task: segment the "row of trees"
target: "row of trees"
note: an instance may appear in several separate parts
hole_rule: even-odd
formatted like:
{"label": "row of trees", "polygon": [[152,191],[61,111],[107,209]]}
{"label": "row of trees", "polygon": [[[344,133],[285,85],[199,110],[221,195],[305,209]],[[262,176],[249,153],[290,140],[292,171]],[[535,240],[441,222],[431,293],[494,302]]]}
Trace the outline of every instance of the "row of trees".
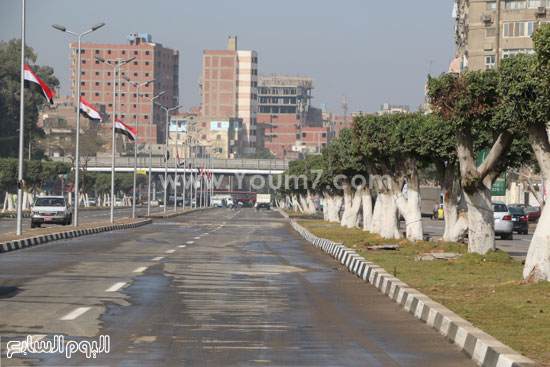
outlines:
{"label": "row of trees", "polygon": [[[23,205],[24,209],[28,209],[36,195],[53,194],[59,194],[62,189],[71,193],[74,181],[74,173],[70,164],[58,162],[49,162],[37,160],[24,160],[25,181],[26,185],[24,189]],[[0,187],[4,192],[3,211],[10,211],[15,209],[13,201],[13,194],[17,192],[17,178],[18,160],[14,158],[0,158]],[[101,202],[107,202],[111,187],[111,173],[89,172],[83,170],[81,174],[81,193],[93,195]],[[120,192],[128,196],[133,188],[133,173],[115,173],[115,191]],[[146,174],[137,174],[137,186],[146,183]],[[82,196],[84,203],[87,207],[86,196]],[[61,177],[65,177],[66,176],[61,185]]]}
{"label": "row of trees", "polygon": [[[406,238],[411,241],[422,240],[423,234],[420,205],[419,170],[428,166],[435,167],[444,198],[445,224],[444,241],[457,241],[468,231],[468,251],[483,254],[495,250],[495,241],[491,186],[502,172],[528,165],[541,173],[545,187],[550,187],[550,146],[548,134],[548,122],[550,118],[550,25],[538,28],[533,37],[536,55],[520,55],[503,60],[498,70],[477,71],[460,74],[444,74],[437,78],[429,77],[428,92],[433,114],[421,114],[376,116],[366,115],[355,117],[352,128],[342,130],[339,136],[320,155],[291,163],[286,173],[288,183],[281,190],[296,209],[306,212],[314,211],[313,196],[318,194],[324,197],[324,215],[326,220],[339,222],[346,227],[356,226],[361,216],[363,229],[387,238],[399,238],[399,213],[404,217]],[[550,227],[543,224],[550,223],[550,209],[545,206],[531,242],[523,274],[525,281],[550,280]],[[339,216],[342,201],[344,205],[343,215]]]}

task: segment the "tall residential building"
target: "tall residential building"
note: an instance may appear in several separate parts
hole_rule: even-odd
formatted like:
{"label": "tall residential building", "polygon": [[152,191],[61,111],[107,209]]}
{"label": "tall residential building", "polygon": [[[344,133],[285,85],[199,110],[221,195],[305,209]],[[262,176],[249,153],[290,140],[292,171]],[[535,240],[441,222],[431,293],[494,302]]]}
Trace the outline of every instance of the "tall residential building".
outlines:
{"label": "tall residential building", "polygon": [[450,67],[450,72],[491,69],[497,67],[501,59],[521,53],[530,54],[534,52],[531,36],[540,24],[550,22],[550,0],[456,0],[456,15],[457,25],[455,29],[456,49],[455,59]]}
{"label": "tall residential building", "polygon": [[310,120],[310,115],[313,110],[311,106],[311,101],[312,97],[311,92],[314,86],[314,79],[303,77],[271,76],[261,76],[259,80],[258,91],[258,122],[264,124],[265,128],[265,148],[270,150],[273,154],[279,157],[285,157],[287,152],[292,151],[296,145],[302,138],[301,128]]}
{"label": "tall residential building", "polygon": [[[113,108],[113,68],[96,59],[96,55],[115,65],[134,56],[133,61],[119,68],[119,75],[125,75],[139,84],[155,78],[155,83],[140,88],[140,93],[151,98],[162,91],[166,92],[155,101],[169,108],[177,105],[179,97],[179,52],[152,41],[151,35],[131,33],[128,37],[126,44],[107,44],[83,43],[81,57],[81,93],[83,98],[99,110],[104,108],[110,119]],[[149,121],[153,121],[152,137],[153,143],[163,143],[165,139],[166,117],[163,110],[155,105],[152,113],[152,104],[144,98],[138,98],[135,87],[119,76],[115,82],[117,102],[117,117],[130,126],[134,126],[137,112],[138,118],[138,143],[149,142]],[[75,89],[75,76],[78,44],[73,42],[70,46],[72,50],[70,57],[72,61],[71,69],[73,73],[71,77],[73,96]]]}
{"label": "tall residential building", "polygon": [[237,37],[229,37],[227,50],[203,50],[203,72],[200,83],[202,98],[202,116],[212,121],[228,121],[232,119],[242,120],[242,142],[243,154],[256,152],[257,97],[258,75],[258,55],[256,51],[237,50]]}

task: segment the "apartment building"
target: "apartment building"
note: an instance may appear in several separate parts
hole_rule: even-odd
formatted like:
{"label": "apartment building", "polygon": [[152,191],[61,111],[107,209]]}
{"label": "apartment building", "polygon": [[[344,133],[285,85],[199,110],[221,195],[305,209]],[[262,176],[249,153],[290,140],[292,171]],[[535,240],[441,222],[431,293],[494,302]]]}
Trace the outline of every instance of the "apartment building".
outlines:
{"label": "apartment building", "polygon": [[[179,52],[152,41],[152,35],[131,33],[128,37],[126,44],[110,44],[82,43],[81,48],[81,94],[84,99],[99,110],[104,110],[110,117],[113,110],[113,92],[116,97],[116,109],[117,117],[127,124],[134,126],[137,113],[138,123],[138,143],[150,142],[150,137],[154,143],[164,143],[166,119],[164,111],[144,98],[138,98],[135,87],[119,76],[123,75],[140,84],[155,78],[155,83],[140,88],[140,93],[151,98],[162,91],[166,92],[155,101],[169,108],[178,105],[179,93]],[[75,93],[75,79],[78,43],[71,43],[71,75],[73,98]],[[113,65],[117,65],[127,59],[135,57],[133,61],[119,68],[117,80],[113,80],[114,76],[112,67],[96,59],[96,57],[102,58]],[[149,123],[152,118],[153,126],[151,137],[149,131]]]}
{"label": "apartment building", "polygon": [[379,111],[375,112],[379,115],[385,115],[401,113],[409,113],[410,111],[410,106],[406,105],[392,105],[388,103],[385,103],[380,106]]}
{"label": "apartment building", "polygon": [[237,37],[229,37],[227,50],[203,50],[203,72],[200,82],[200,86],[202,98],[202,106],[201,115],[210,121],[224,121],[228,122],[232,119],[238,119],[242,121],[242,149],[244,154],[255,153],[257,146],[257,131],[256,127],[257,121],[257,97],[258,75],[258,52],[251,50],[237,50]]}
{"label": "apartment building", "polygon": [[550,0],[456,0],[455,13],[457,24],[455,28],[456,51],[454,60],[450,67],[450,72],[459,72],[471,70],[483,70],[497,67],[501,59],[521,53],[530,54],[534,52],[531,37],[533,33],[541,24],[550,22]]}

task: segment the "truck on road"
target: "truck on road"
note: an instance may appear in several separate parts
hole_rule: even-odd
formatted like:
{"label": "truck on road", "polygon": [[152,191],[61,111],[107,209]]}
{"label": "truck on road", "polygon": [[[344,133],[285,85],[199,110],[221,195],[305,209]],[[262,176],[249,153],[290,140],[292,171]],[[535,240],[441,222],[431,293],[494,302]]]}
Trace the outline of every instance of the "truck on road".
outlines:
{"label": "truck on road", "polygon": [[262,208],[269,210],[271,206],[271,195],[269,194],[257,194],[255,206],[256,210],[260,210]]}

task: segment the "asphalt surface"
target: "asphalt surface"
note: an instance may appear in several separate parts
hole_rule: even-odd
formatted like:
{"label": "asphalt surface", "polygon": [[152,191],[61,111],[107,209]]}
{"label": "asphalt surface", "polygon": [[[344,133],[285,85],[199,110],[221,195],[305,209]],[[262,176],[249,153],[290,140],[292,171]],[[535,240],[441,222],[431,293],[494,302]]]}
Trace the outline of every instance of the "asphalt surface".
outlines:
{"label": "asphalt surface", "polygon": [[[497,236],[496,239],[496,246],[497,248],[507,252],[513,257],[520,259],[525,259],[533,235],[533,231],[530,229],[528,235],[520,235],[514,232],[512,240],[503,240]],[[433,220],[425,218],[423,220],[423,226],[425,233],[433,237],[439,237],[443,235],[444,231],[444,221],[440,220]]]}
{"label": "asphalt surface", "polygon": [[[213,209],[208,211],[166,220],[156,220],[154,224],[130,230],[117,231],[52,243],[0,255],[0,306],[1,366],[29,365],[44,366],[369,366],[475,366],[473,362],[440,335],[408,314],[374,288],[352,275],[335,261],[302,239],[279,214],[271,211]],[[77,352],[69,360],[61,353],[31,353],[6,359],[7,341],[24,340],[28,335],[34,335],[44,341],[53,341],[55,335],[64,335],[67,350],[72,342],[99,341],[101,335],[109,335],[110,353],[100,353],[89,359]]]}
{"label": "asphalt surface", "polygon": [[[81,209],[79,212],[79,224],[86,224],[96,222],[104,222],[110,218],[110,209],[86,210]],[[16,218],[0,218],[0,234],[16,233]],[[115,208],[115,219],[128,218],[132,216],[132,208]],[[31,218],[23,218],[23,231],[28,231],[35,230],[30,228]],[[136,207],[136,215],[145,215],[147,212],[147,207]],[[60,229],[64,226],[56,224],[42,224],[41,228],[59,227]],[[163,207],[151,207],[151,213],[157,213],[163,211]],[[171,211],[174,207],[168,207],[167,210]],[[65,228],[69,228],[72,226],[66,226]]]}

